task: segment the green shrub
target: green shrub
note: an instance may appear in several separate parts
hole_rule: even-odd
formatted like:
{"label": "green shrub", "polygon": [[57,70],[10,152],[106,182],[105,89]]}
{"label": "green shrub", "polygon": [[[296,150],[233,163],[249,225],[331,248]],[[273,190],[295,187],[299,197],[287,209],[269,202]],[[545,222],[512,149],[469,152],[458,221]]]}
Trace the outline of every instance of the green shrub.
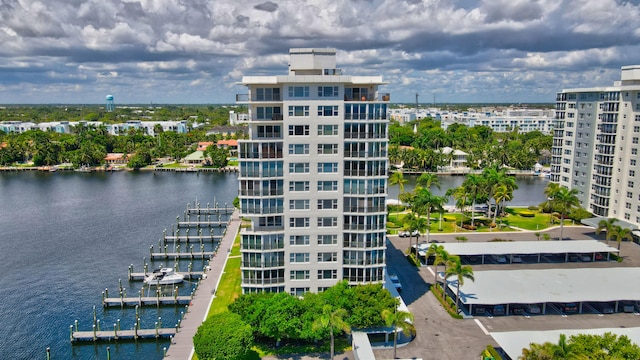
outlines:
{"label": "green shrub", "polygon": [[[463,317],[462,315],[458,314],[456,310],[455,309],[455,304],[451,306],[450,306],[448,301],[446,302],[445,303],[442,299],[442,289],[439,284],[436,284],[430,287],[430,288],[432,292],[437,299],[445,309],[451,317],[452,317],[456,319],[462,319]],[[452,299],[446,296],[447,300],[452,301]]]}
{"label": "green shrub", "polygon": [[417,267],[419,267],[421,266],[420,263],[416,257],[414,253],[411,253],[407,255],[407,258],[410,263]]}
{"label": "green shrub", "polygon": [[521,211],[519,214],[520,216],[525,217],[535,217],[535,213],[530,211]]}
{"label": "green shrub", "polygon": [[386,224],[387,228],[397,228],[396,224],[394,222],[388,221]]}
{"label": "green shrub", "polygon": [[253,331],[252,327],[244,322],[238,314],[226,312],[213,315],[203,322],[198,329],[193,339],[194,349],[199,359],[241,359],[244,355],[250,351],[253,345]]}
{"label": "green shrub", "polygon": [[488,345],[486,350],[488,351],[495,360],[500,360],[504,359],[502,357],[492,345]]}

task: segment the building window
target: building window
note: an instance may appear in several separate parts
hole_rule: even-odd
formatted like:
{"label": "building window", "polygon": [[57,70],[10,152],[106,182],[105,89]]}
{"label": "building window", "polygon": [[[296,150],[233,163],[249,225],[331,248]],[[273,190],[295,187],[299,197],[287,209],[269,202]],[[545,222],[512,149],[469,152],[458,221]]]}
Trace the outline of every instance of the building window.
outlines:
{"label": "building window", "polygon": [[309,134],[309,125],[289,125],[289,135],[292,136],[308,136]]}
{"label": "building window", "polygon": [[631,159],[630,161],[630,165],[633,166],[637,165],[636,164],[636,160],[635,159]]}
{"label": "building window", "polygon": [[338,144],[318,144],[318,154],[322,154],[326,155],[331,154],[338,154]]}
{"label": "building window", "polygon": [[310,262],[310,258],[309,253],[290,253],[290,263],[308,263]]}
{"label": "building window", "polygon": [[629,176],[634,177],[635,175],[635,171],[633,170],[629,170]]}
{"label": "building window", "polygon": [[289,96],[290,98],[294,98],[309,97],[309,86],[289,86],[288,89]]}
{"label": "building window", "polygon": [[632,196],[632,192],[627,192],[626,195],[627,198],[632,198],[633,194]]}
{"label": "building window", "polygon": [[289,116],[296,117],[308,117],[309,115],[309,106],[289,106]]}
{"label": "building window", "polygon": [[318,105],[318,110],[317,115],[320,117],[335,117],[339,115],[338,110],[338,106],[324,106],[320,105],[319,107]]}
{"label": "building window", "polygon": [[630,188],[634,188],[634,182],[632,181],[628,181],[628,187]]}
{"label": "building window", "polygon": [[298,287],[294,288],[291,288],[290,290],[290,294],[294,296],[300,297],[304,296],[304,294],[309,292],[309,287]]}
{"label": "building window", "polygon": [[336,245],[337,243],[337,235],[318,235],[318,245]]}
{"label": "building window", "polygon": [[289,166],[289,173],[309,173],[309,163],[290,163]]}
{"label": "building window", "polygon": [[631,154],[633,155],[637,155],[637,148],[632,148],[631,150]]}
{"label": "building window", "polygon": [[624,215],[624,219],[627,220],[631,219],[630,218],[630,214],[626,213]]}
{"label": "building window", "polygon": [[632,143],[634,144],[638,144],[638,137],[633,137],[632,139]]}
{"label": "building window", "polygon": [[322,163],[318,163],[318,173],[337,173],[338,171],[338,163],[333,163],[329,162],[325,163],[321,162]]}
{"label": "building window", "polygon": [[337,270],[333,269],[334,270],[318,270],[318,279],[337,279]]}
{"label": "building window", "polygon": [[317,203],[317,208],[320,210],[332,209],[336,209],[338,208],[337,203],[337,199],[319,199]]}
{"label": "building window", "polygon": [[309,153],[309,144],[289,144],[289,155],[308,155]]}
{"label": "building window", "polygon": [[279,101],[281,100],[280,95],[280,88],[257,88],[256,91],[256,101]]}
{"label": "building window", "polygon": [[293,246],[309,245],[310,243],[310,239],[309,235],[290,235],[290,245]]}
{"label": "building window", "polygon": [[282,109],[279,107],[257,107],[256,110],[256,115],[257,119],[262,120],[273,120],[282,119]]}
{"label": "building window", "polygon": [[338,135],[338,125],[318,125],[318,135],[321,136],[331,136]]}
{"label": "building window", "polygon": [[295,218],[290,218],[290,227],[293,228],[307,228],[310,226],[310,222],[308,217],[293,217]]}
{"label": "building window", "polygon": [[339,96],[339,87],[337,86],[319,86],[318,89],[318,97],[334,97],[334,98]]}
{"label": "building window", "polygon": [[317,220],[317,226],[320,227],[337,227],[337,217],[319,217]]}
{"label": "building window", "polygon": [[631,203],[627,203],[629,202],[625,203],[625,208],[627,209],[631,209]]}
{"label": "building window", "polygon": [[318,181],[317,188],[318,191],[337,191],[338,189],[338,185],[337,181]]}
{"label": "building window", "polygon": [[318,262],[337,262],[337,252],[321,252],[319,253],[318,254]]}
{"label": "building window", "polygon": [[309,200],[290,200],[289,207],[289,209],[294,210],[308,210],[309,208]]}
{"label": "building window", "polygon": [[290,273],[290,279],[293,280],[307,280],[310,278],[309,274],[310,274],[309,270],[291,270]]}
{"label": "building window", "polygon": [[309,181],[290,181],[289,184],[289,191],[294,192],[308,192],[309,190]]}

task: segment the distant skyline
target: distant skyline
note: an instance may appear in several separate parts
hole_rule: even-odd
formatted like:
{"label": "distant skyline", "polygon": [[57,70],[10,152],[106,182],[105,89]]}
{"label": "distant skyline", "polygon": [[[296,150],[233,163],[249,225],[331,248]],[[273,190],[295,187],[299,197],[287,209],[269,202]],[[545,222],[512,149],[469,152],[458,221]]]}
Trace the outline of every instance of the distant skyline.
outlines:
{"label": "distant skyline", "polygon": [[101,104],[108,94],[114,95],[115,105],[136,104],[203,104],[234,103],[236,94],[247,93],[238,83],[243,75],[286,75],[290,47],[329,47],[338,49],[337,63],[346,75],[382,75],[387,84],[381,90],[391,93],[391,102],[414,103],[416,92],[421,103],[454,103],[553,103],[556,93],[566,88],[608,86],[620,78],[620,66],[640,64],[640,0],[619,1],[607,0],[560,1],[556,0],[289,0],[285,1],[209,0],[2,0],[0,8],[0,104]]}

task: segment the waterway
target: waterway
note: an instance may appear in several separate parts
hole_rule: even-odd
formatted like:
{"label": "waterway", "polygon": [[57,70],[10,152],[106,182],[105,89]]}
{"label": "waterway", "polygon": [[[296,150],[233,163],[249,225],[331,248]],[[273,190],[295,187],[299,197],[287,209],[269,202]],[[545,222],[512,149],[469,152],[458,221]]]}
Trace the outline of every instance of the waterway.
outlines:
{"label": "waterway", "polygon": [[[71,345],[69,338],[69,326],[78,319],[80,330],[91,331],[93,320],[93,306],[97,307],[97,318],[101,320],[101,329],[113,329],[113,324],[120,318],[122,329],[133,329],[134,315],[133,309],[101,308],[101,293],[108,287],[112,296],[117,293],[120,278],[129,296],[136,296],[141,284],[127,282],[127,267],[133,263],[135,271],[141,271],[144,257],[149,258],[149,247],[157,243],[164,229],[171,229],[178,215],[182,215],[189,201],[193,205],[196,200],[204,207],[207,203],[231,204],[237,193],[237,174],[201,173],[148,173],[143,172],[81,173],[60,171],[56,173],[30,172],[0,173],[0,318],[0,359],[45,359],[47,346],[51,349],[51,359],[107,359],[107,346],[112,359],[162,359],[163,348],[170,346],[168,340]],[[518,188],[510,205],[528,205],[541,203],[547,181],[537,177],[518,177]],[[184,309],[180,307],[166,307],[159,309],[152,307],[141,310],[142,328],[152,328],[160,316],[164,327],[174,326]],[[461,184],[465,177],[440,177],[441,190],[433,190],[436,194]],[[409,177],[404,191],[410,191],[415,185],[415,177]],[[181,294],[188,294],[194,284],[186,283],[181,286]],[[390,198],[397,198],[398,186],[389,188]],[[158,261],[150,264],[150,268],[161,265]]]}
{"label": "waterway", "polygon": [[[196,200],[204,207],[208,203],[230,204],[237,193],[237,178],[235,174],[153,173],[119,172],[115,173],[36,172],[0,173],[0,329],[0,359],[46,359],[46,347],[50,347],[51,359],[107,359],[107,346],[112,359],[161,359],[164,347],[170,346],[168,340],[72,345],[69,340],[69,326],[78,319],[80,330],[90,331],[93,323],[93,306],[97,307],[97,317],[101,322],[101,330],[112,329],[118,318],[122,329],[133,329],[135,310],[115,308],[102,309],[101,294],[107,287],[111,296],[116,296],[120,278],[128,296],[136,296],[143,284],[127,281],[127,267],[133,263],[135,271],[142,271],[145,256],[151,270],[163,261],[149,262],[149,246],[157,244],[163,229],[169,229],[184,212],[189,201],[192,207]],[[174,327],[184,308],[168,306],[158,309],[154,307],[142,309],[140,315],[143,328],[153,328],[159,316],[164,327]],[[196,284],[186,282],[180,288],[181,295],[187,295]],[[202,269],[202,263],[194,262],[194,270]],[[180,269],[186,270],[187,264],[181,264]]]}

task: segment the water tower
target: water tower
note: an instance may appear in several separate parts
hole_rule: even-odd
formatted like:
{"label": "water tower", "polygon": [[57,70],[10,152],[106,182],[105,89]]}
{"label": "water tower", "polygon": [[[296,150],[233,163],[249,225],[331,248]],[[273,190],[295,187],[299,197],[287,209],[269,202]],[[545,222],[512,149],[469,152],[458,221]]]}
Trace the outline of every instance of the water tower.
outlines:
{"label": "water tower", "polygon": [[114,104],[114,96],[112,95],[107,95],[106,98],[106,111],[109,112],[113,112],[115,107]]}

